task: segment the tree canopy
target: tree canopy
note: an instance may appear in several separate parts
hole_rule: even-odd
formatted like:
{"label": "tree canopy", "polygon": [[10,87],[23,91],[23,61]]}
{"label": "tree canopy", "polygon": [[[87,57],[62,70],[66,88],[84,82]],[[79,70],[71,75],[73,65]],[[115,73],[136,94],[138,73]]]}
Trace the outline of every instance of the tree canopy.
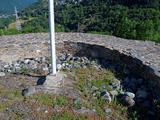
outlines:
{"label": "tree canopy", "polygon": [[[158,42],[160,42],[160,5],[159,0],[121,0],[82,0],[78,2],[73,2],[72,0],[68,0],[61,4],[55,4],[55,12],[56,32],[83,32],[90,33],[107,34],[116,36],[129,39],[148,40]],[[47,0],[40,0],[29,7],[24,10],[19,14],[22,20],[23,19],[27,21],[22,25],[23,28],[22,33],[35,32],[49,32],[48,13],[48,5]]]}

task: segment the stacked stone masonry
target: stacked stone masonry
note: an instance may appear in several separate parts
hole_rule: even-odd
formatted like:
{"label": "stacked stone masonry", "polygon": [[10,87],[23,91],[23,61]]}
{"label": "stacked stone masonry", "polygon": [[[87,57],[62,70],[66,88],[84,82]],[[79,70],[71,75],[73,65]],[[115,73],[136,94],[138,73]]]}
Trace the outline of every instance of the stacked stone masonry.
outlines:
{"label": "stacked stone masonry", "polygon": [[[160,44],[148,41],[128,40],[111,36],[105,35],[88,34],[80,33],[57,33],[56,36],[56,46],[57,54],[68,54],[68,53],[80,56],[90,56],[90,57],[106,59],[111,60],[117,62],[123,62],[129,66],[135,68],[135,74],[138,74],[147,80],[149,80],[156,92],[160,94],[159,89],[160,91]],[[31,33],[33,34],[18,35],[14,35],[4,36],[0,37],[0,63],[6,62],[10,63],[13,61],[20,60],[26,58],[35,58],[45,56],[50,56],[49,51],[50,47],[49,40],[49,34],[47,33]]]}

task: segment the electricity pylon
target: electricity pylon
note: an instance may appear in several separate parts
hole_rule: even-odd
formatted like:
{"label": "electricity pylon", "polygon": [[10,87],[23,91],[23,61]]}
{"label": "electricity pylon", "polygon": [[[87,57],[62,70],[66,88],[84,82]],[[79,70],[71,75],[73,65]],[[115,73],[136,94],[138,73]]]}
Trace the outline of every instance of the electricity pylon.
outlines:
{"label": "electricity pylon", "polygon": [[16,22],[16,26],[17,30],[21,30],[22,29],[21,25],[18,14],[16,7],[15,6],[15,10]]}

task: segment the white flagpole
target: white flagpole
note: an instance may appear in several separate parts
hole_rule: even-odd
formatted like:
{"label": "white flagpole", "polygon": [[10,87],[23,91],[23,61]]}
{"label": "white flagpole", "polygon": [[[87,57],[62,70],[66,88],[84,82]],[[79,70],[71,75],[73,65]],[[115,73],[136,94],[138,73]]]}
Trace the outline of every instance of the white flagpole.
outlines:
{"label": "white flagpole", "polygon": [[55,30],[54,15],[54,0],[49,0],[49,14],[50,28],[50,37],[51,51],[51,73],[49,74],[53,75],[56,75],[56,56],[55,41]]}

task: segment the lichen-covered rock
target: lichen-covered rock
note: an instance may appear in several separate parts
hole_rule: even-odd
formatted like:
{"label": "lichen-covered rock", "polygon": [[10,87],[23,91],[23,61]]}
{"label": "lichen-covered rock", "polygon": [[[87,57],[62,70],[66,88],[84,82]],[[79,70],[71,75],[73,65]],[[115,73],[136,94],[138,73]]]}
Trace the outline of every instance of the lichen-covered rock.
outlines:
{"label": "lichen-covered rock", "polygon": [[105,108],[105,112],[107,113],[111,113],[113,111],[111,109],[107,108]]}
{"label": "lichen-covered rock", "polygon": [[87,109],[89,108],[82,107],[79,109],[73,109],[74,112],[80,114],[95,114],[95,111],[93,110]]}
{"label": "lichen-covered rock", "polygon": [[22,91],[22,95],[24,96],[28,96],[32,95],[36,93],[36,90],[34,86],[27,88]]}
{"label": "lichen-covered rock", "polygon": [[94,91],[100,89],[96,87],[97,86],[92,86],[92,90]]}
{"label": "lichen-covered rock", "polygon": [[118,95],[118,92],[115,90],[113,90],[109,92],[112,96]]}
{"label": "lichen-covered rock", "polygon": [[135,105],[135,101],[130,97],[125,95],[125,96],[122,97],[121,100],[124,105],[129,107],[133,107]]}
{"label": "lichen-covered rock", "polygon": [[101,96],[102,100],[108,101],[107,102],[111,103],[112,99],[109,93],[107,91],[102,93],[101,94],[102,98]]}
{"label": "lichen-covered rock", "polygon": [[131,92],[125,92],[124,94],[128,96],[133,99],[135,96],[135,94]]}

